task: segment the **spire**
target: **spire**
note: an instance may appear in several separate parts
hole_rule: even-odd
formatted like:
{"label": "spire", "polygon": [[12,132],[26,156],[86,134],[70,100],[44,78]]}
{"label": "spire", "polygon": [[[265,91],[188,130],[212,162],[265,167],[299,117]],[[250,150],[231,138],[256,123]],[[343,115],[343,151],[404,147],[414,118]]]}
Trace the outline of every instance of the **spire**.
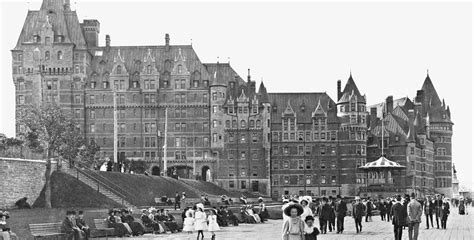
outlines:
{"label": "spire", "polygon": [[359,103],[360,102],[365,102],[365,97],[361,95],[360,91],[358,89],[352,76],[352,74],[350,71],[350,75],[346,84],[343,91],[341,92],[341,96],[338,102],[339,103],[348,102],[351,95],[355,95],[357,98]]}
{"label": "spire", "polygon": [[266,87],[264,85],[263,80],[262,80],[259,87],[258,94],[260,97],[260,102],[265,103],[269,103],[269,99]]}

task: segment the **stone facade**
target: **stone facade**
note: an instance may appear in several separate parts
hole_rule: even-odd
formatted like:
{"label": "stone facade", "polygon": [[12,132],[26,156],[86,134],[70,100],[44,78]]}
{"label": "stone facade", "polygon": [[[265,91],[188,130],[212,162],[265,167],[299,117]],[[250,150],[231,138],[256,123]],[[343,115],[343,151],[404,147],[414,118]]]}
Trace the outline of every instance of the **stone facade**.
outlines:
{"label": "stone facade", "polygon": [[[39,196],[44,186],[45,180],[46,162],[41,160],[26,160],[22,159],[0,158],[0,175],[3,177],[0,185],[3,193],[3,195],[0,201],[0,208],[4,209],[13,208],[17,200],[24,197],[28,197],[28,203],[33,204]],[[56,165],[54,161],[52,164],[52,170],[56,169]]]}
{"label": "stone facade", "polygon": [[[257,88],[249,73],[245,81],[226,63],[202,63],[191,45],[170,45],[170,36],[166,33],[164,45],[150,46],[113,46],[107,34],[105,46],[98,46],[100,26],[99,20],[87,19],[80,23],[75,11],[71,11],[68,0],[44,0],[41,9],[29,12],[17,43],[12,52],[13,80],[16,86],[17,112],[26,104],[56,103],[70,113],[89,141],[95,141],[101,148],[101,157],[112,157],[115,143],[118,147],[118,159],[144,160],[148,162],[149,170],[153,175],[176,172],[179,176],[212,181],[229,190],[258,192],[276,197],[282,194],[356,195],[365,182],[365,174],[357,168],[381,154],[377,141],[376,118],[370,117],[366,109],[367,97],[360,93],[351,75],[342,91],[340,80],[337,86],[337,100],[333,100],[325,93],[268,93],[263,83]],[[391,109],[385,121],[396,121],[401,115],[418,122],[408,139],[406,126],[391,135],[387,153],[398,161],[411,161],[403,181],[406,186],[422,186],[421,191],[433,190],[427,186],[436,185],[435,191],[449,192],[451,181],[451,145],[452,125],[449,108],[439,99],[430,80],[422,86],[411,106],[403,110]],[[114,113],[117,117],[117,142],[114,143]],[[17,134],[24,128],[17,123]],[[399,142],[393,140],[399,134]],[[164,170],[165,157],[168,165]]]}

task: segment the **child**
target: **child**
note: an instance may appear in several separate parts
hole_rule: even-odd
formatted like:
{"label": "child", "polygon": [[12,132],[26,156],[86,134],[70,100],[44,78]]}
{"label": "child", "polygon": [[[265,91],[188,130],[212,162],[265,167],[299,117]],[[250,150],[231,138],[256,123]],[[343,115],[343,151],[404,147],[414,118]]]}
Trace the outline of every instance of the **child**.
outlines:
{"label": "child", "polygon": [[206,220],[206,215],[204,212],[204,206],[202,203],[198,203],[197,205],[196,203],[196,208],[194,224],[194,228],[197,232],[198,231],[197,239],[199,239],[200,234],[202,238],[200,239],[204,239],[203,230],[207,227]]}
{"label": "child", "polygon": [[216,213],[214,209],[211,209],[210,214],[208,217],[208,231],[210,231],[212,235],[211,240],[215,240],[215,233],[213,232],[221,230],[217,222],[217,218]]}
{"label": "child", "polygon": [[317,240],[317,235],[319,235],[319,231],[318,228],[313,226],[314,220],[313,216],[309,215],[310,216],[306,216],[305,221],[305,240]]}
{"label": "child", "polygon": [[304,223],[299,216],[303,213],[304,210],[303,210],[302,206],[296,203],[295,203],[288,205],[284,210],[284,214],[290,217],[289,219],[284,222],[283,229],[283,240],[304,240],[305,236],[304,235]]}
{"label": "child", "polygon": [[189,236],[192,232],[194,229],[194,212],[195,212],[193,208],[188,207],[185,213],[185,218],[183,222],[183,232],[187,232],[188,234],[188,239],[189,237]]}

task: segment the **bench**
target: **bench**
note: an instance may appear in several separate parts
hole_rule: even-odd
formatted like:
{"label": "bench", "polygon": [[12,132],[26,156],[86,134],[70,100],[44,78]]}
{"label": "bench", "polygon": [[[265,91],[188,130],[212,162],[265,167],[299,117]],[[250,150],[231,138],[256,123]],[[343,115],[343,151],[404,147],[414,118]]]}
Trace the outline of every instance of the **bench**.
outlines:
{"label": "bench", "polygon": [[[93,222],[94,220],[95,230],[100,233],[99,234],[101,236],[105,234],[106,237],[115,235],[115,229],[113,228],[109,228],[107,222],[103,219],[94,219]],[[93,234],[96,236],[98,234]]]}
{"label": "bench", "polygon": [[35,239],[46,237],[57,237],[55,238],[60,239],[59,237],[64,235],[66,234],[62,232],[62,222],[58,222],[54,223],[47,223],[33,224],[29,224],[30,231],[34,238]]}

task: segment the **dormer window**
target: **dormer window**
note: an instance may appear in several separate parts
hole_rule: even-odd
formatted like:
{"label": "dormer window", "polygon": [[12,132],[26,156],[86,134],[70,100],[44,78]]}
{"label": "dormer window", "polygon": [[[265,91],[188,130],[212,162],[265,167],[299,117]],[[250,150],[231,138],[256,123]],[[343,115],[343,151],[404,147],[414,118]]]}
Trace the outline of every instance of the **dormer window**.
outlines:
{"label": "dormer window", "polygon": [[152,74],[152,66],[150,65],[148,65],[146,69],[146,73],[148,74]]}
{"label": "dormer window", "polygon": [[49,51],[45,51],[45,60],[49,60],[50,58],[50,52]]}
{"label": "dormer window", "polygon": [[109,87],[109,82],[107,81],[103,81],[103,87],[104,89],[108,89]]}
{"label": "dormer window", "polygon": [[209,85],[209,81],[208,80],[204,80],[203,83],[204,87],[208,87]]}
{"label": "dormer window", "polygon": [[445,119],[446,119],[446,114],[442,114],[442,118]]}
{"label": "dormer window", "polygon": [[57,54],[57,60],[62,60],[63,58],[63,52],[62,51],[58,51]]}
{"label": "dormer window", "polygon": [[40,36],[38,35],[34,35],[33,38],[33,42],[36,43],[40,42]]}
{"label": "dormer window", "polygon": [[116,70],[116,74],[122,74],[122,67],[121,66],[117,66]]}
{"label": "dormer window", "polygon": [[230,87],[233,88],[235,87],[235,83],[234,82],[230,82]]}
{"label": "dormer window", "polygon": [[178,65],[178,73],[181,74],[182,72],[182,65]]}
{"label": "dormer window", "polygon": [[301,111],[304,112],[305,110],[305,105],[304,104],[300,106]]}
{"label": "dormer window", "polygon": [[277,110],[277,106],[275,104],[272,108],[273,112],[276,112]]}
{"label": "dormer window", "polygon": [[57,35],[57,42],[61,43],[62,41],[63,43],[63,36],[59,35],[58,37]]}

